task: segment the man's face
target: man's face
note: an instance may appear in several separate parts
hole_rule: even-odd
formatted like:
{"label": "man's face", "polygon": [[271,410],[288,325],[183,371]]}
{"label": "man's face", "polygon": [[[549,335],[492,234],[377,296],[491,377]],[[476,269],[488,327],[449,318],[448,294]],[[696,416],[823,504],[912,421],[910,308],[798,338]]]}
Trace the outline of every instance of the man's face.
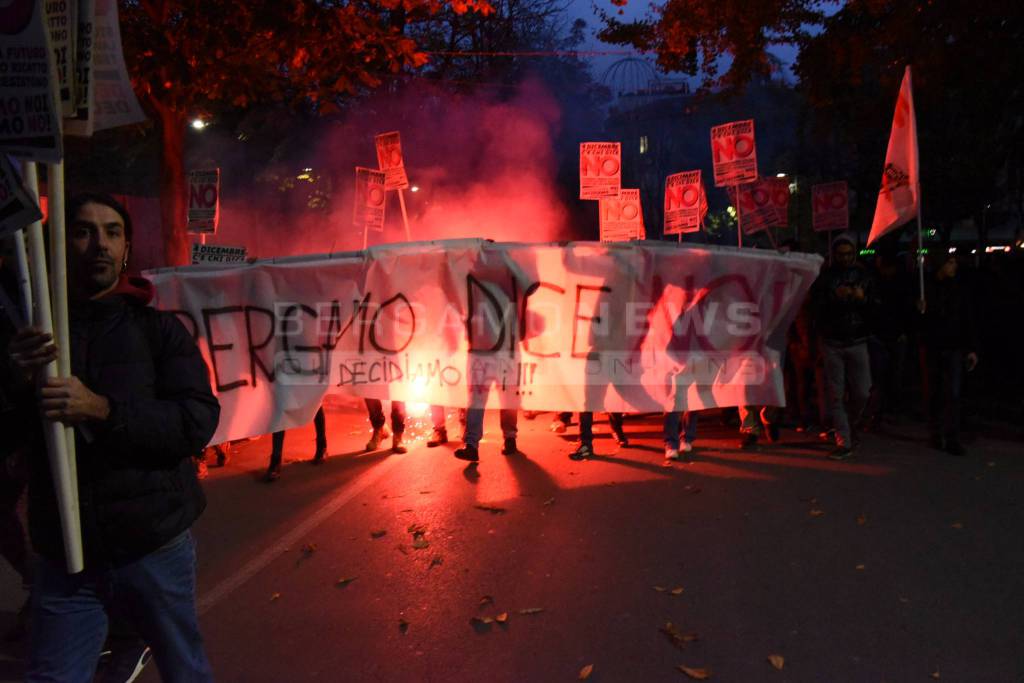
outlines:
{"label": "man's face", "polygon": [[952,257],[947,258],[940,268],[939,276],[944,279],[947,278],[953,278],[956,276],[958,264],[956,258],[951,256]]}
{"label": "man's face", "polygon": [[838,265],[845,268],[853,265],[856,260],[856,252],[853,246],[845,241],[835,247],[834,254],[835,260]]}
{"label": "man's face", "polygon": [[82,206],[76,214],[68,231],[68,256],[72,276],[77,286],[90,298],[104,294],[114,287],[122,270],[122,266],[128,251],[123,220],[117,211],[105,205],[91,202]]}

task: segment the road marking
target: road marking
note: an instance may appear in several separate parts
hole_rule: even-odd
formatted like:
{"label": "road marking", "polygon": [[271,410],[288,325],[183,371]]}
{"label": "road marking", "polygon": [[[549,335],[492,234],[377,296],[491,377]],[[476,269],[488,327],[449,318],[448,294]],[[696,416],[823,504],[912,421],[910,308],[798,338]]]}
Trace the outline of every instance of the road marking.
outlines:
{"label": "road marking", "polygon": [[404,459],[391,457],[364,474],[291,530],[257,556],[201,596],[197,602],[198,615],[203,615],[261,571],[319,525],[386,474]]}

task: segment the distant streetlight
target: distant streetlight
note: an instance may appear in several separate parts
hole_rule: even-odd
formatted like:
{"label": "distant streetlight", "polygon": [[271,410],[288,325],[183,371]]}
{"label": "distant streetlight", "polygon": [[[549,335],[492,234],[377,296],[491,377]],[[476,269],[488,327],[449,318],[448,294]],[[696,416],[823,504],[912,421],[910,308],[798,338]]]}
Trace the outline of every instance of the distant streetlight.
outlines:
{"label": "distant streetlight", "polygon": [[198,131],[205,129],[209,124],[201,119],[202,118],[198,118],[193,119],[191,123],[192,128]]}
{"label": "distant streetlight", "polygon": [[787,177],[787,174],[785,173],[777,173],[776,176],[778,178],[783,178]]}
{"label": "distant streetlight", "polygon": [[412,185],[410,188],[410,191],[416,193],[414,192],[418,192],[420,188],[416,185]]}

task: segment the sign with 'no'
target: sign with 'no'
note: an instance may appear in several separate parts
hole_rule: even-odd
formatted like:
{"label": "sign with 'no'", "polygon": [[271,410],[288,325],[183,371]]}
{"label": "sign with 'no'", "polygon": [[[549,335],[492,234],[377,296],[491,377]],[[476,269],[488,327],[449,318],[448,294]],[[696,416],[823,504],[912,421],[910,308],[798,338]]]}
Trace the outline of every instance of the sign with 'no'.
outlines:
{"label": "sign with 'no'", "polygon": [[385,172],[363,167],[356,167],[356,188],[353,211],[353,221],[356,226],[374,230],[379,232],[383,230],[385,211]]}
{"label": "sign with 'no'", "polygon": [[842,181],[812,185],[812,223],[814,231],[847,230],[849,226],[849,203],[847,182]]}
{"label": "sign with 'no'", "polygon": [[220,196],[219,192],[220,168],[209,170],[195,170],[189,172],[189,196],[187,222],[187,230],[192,233],[211,234],[215,233],[219,222],[219,212]]}
{"label": "sign with 'no'", "polygon": [[701,179],[701,170],[696,170],[669,175],[666,179],[664,198],[664,223],[663,234],[675,234],[699,231],[702,221],[708,210],[706,197]]}
{"label": "sign with 'no'", "polygon": [[400,134],[398,131],[376,135],[375,142],[379,169],[385,173],[385,188],[389,190],[404,189],[409,187],[409,183],[405,169],[401,145]]}
{"label": "sign with 'no'", "polygon": [[621,184],[621,144],[617,142],[588,142],[580,144],[580,199],[597,199],[619,197]]}
{"label": "sign with 'no'", "polygon": [[600,241],[607,242],[629,241],[639,239],[645,239],[645,230],[639,189],[622,189],[618,198],[603,198],[599,200],[600,232]]}
{"label": "sign with 'no'", "polygon": [[754,120],[744,120],[712,127],[711,132],[711,144],[715,187],[723,187],[752,182],[758,179],[754,124]]}

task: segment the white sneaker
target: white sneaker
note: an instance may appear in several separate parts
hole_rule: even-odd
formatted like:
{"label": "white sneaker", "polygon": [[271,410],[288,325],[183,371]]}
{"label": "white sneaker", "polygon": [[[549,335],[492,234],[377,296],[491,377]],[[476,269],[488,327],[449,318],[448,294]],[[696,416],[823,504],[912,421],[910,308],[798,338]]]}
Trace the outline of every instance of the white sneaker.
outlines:
{"label": "white sneaker", "polygon": [[692,452],[693,448],[692,444],[683,440],[681,443],[680,450],[685,453],[689,453]]}
{"label": "white sneaker", "polygon": [[666,447],[665,450],[665,459],[671,461],[676,461],[680,460],[680,455],[679,450],[674,448]]}
{"label": "white sneaker", "polygon": [[566,432],[567,430],[566,424],[560,420],[556,420],[551,423],[549,427],[550,431],[560,434]]}

